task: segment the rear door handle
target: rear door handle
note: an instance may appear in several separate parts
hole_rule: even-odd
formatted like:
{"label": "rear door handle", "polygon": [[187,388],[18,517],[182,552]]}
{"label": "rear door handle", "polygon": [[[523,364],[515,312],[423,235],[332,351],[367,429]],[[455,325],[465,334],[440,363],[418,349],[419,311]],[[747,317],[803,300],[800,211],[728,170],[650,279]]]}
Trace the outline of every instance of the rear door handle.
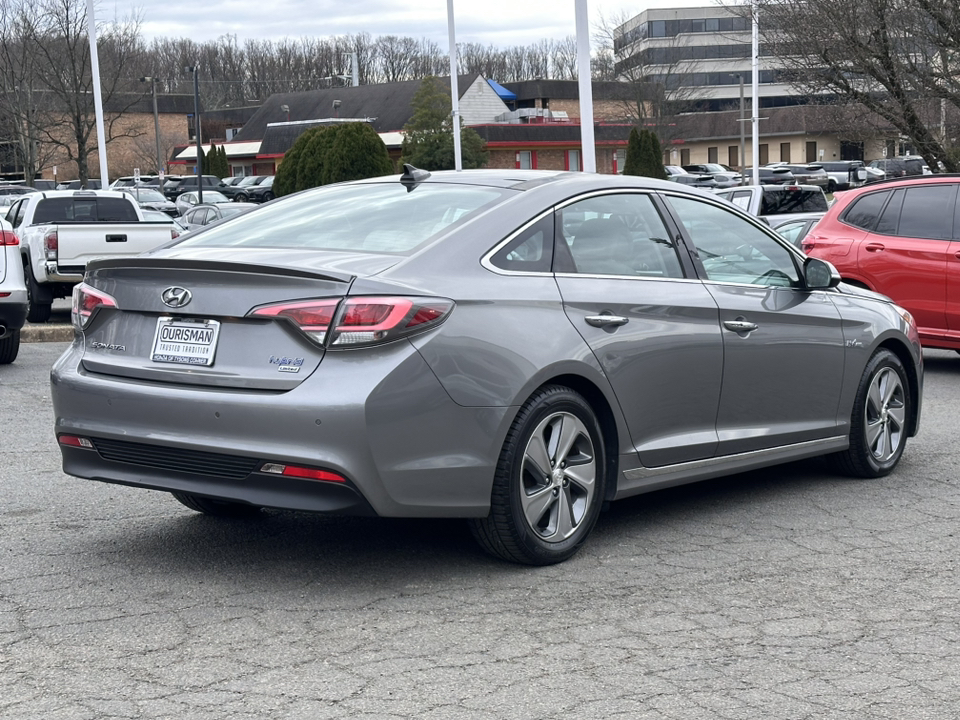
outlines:
{"label": "rear door handle", "polygon": [[885,246],[879,243],[869,243],[865,245],[865,250],[869,252],[874,252],[883,251],[885,248]]}
{"label": "rear door handle", "polygon": [[594,327],[618,326],[625,325],[629,320],[628,318],[621,316],[617,316],[609,314],[601,314],[603,315],[591,316],[586,316],[585,321],[590,325]]}
{"label": "rear door handle", "polygon": [[739,333],[751,332],[758,329],[758,325],[754,323],[744,320],[729,320],[723,322],[724,327],[729,330]]}

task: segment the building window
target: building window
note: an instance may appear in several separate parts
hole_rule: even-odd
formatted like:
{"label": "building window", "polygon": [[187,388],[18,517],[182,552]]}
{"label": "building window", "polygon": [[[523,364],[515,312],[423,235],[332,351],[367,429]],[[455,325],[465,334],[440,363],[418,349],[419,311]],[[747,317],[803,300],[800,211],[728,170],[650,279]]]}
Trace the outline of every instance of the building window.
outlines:
{"label": "building window", "polygon": [[788,163],[792,162],[791,161],[791,143],[788,142],[780,144],[780,161]]}
{"label": "building window", "polygon": [[615,150],[613,161],[614,161],[614,174],[623,174],[623,170],[625,163],[626,150],[622,149]]}
{"label": "building window", "polygon": [[536,155],[534,151],[518,151],[516,155],[516,169],[536,169]]}
{"label": "building window", "polygon": [[708,147],[708,163],[719,163],[718,147]]}
{"label": "building window", "polygon": [[578,148],[571,150],[567,150],[565,154],[565,170],[570,171],[582,171],[581,152]]}
{"label": "building window", "polygon": [[759,144],[759,163],[761,166],[765,165],[769,163],[769,149],[768,144]]}
{"label": "building window", "polygon": [[728,147],[728,166],[733,167],[739,167],[740,164],[738,160],[739,153],[738,152],[738,146],[732,145]]}
{"label": "building window", "polygon": [[817,158],[817,141],[807,141],[806,144],[806,162],[811,163],[816,162]]}
{"label": "building window", "polygon": [[690,149],[681,149],[680,154],[681,161],[680,162],[681,166],[690,165]]}

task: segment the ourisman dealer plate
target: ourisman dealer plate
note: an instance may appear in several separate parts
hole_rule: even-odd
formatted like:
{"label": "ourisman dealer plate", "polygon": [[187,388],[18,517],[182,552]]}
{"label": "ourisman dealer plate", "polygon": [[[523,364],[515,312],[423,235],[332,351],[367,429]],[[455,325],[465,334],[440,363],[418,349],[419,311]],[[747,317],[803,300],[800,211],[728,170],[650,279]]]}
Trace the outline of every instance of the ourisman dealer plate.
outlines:
{"label": "ourisman dealer plate", "polygon": [[194,321],[175,320],[168,317],[162,317],[158,320],[151,358],[155,362],[172,363],[205,366],[213,365],[217,345],[220,323],[214,320]]}

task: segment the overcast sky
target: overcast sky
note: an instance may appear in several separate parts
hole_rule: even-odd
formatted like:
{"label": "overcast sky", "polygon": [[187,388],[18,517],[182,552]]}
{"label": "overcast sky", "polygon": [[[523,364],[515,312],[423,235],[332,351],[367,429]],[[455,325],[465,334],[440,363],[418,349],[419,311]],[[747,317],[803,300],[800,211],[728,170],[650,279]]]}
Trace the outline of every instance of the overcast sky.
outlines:
{"label": "overcast sky", "polygon": [[[143,16],[143,33],[148,40],[154,37],[191,37],[199,42],[227,34],[235,34],[240,42],[251,38],[272,39],[307,36],[323,37],[367,32],[374,36],[393,35],[432,39],[443,49],[447,49],[447,0],[244,0],[165,0],[146,3],[132,0],[103,0],[97,13],[103,21],[115,13],[121,17],[139,6]],[[559,39],[575,34],[575,0],[457,0],[455,4],[457,43],[473,42],[500,47],[531,44],[545,38]],[[655,8],[715,4],[710,0],[588,0],[589,24],[596,25],[602,16],[610,18],[623,13],[632,16],[646,9]]]}

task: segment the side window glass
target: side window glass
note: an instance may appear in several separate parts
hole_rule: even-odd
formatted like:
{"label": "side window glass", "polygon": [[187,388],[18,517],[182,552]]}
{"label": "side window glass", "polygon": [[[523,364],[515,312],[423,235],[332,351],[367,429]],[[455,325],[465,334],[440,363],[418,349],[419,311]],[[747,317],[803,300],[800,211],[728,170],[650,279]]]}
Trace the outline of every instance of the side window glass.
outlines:
{"label": "side window glass", "polygon": [[568,205],[557,212],[557,244],[564,243],[573,262],[573,271],[577,273],[662,278],[680,278],[684,276],[675,246],[651,198],[647,194],[626,193],[595,196]]}
{"label": "side window glass", "polygon": [[10,207],[6,215],[6,220],[15,228],[19,226],[17,219],[19,209],[25,202],[21,200],[15,204]]}
{"label": "side window glass", "polygon": [[768,286],[800,287],[799,274],[790,251],[747,220],[721,207],[699,200],[670,196],[669,201],[693,242],[708,278],[713,281]]}
{"label": "side window glass", "polygon": [[897,189],[893,194],[889,202],[881,214],[877,223],[875,232],[879,234],[892,235],[897,235],[898,229],[905,191],[902,189]]}
{"label": "side window glass", "polygon": [[554,217],[552,212],[522,231],[491,258],[492,265],[505,270],[532,272],[550,272],[552,261],[554,237]]}
{"label": "side window glass", "polygon": [[925,186],[907,188],[900,217],[898,236],[905,237],[948,240],[952,238],[953,226],[953,207],[957,190],[957,185],[929,185]]}
{"label": "side window glass", "polygon": [[746,211],[749,211],[751,193],[740,191],[732,194],[729,199],[735,205]]}
{"label": "side window glass", "polygon": [[856,199],[841,219],[846,223],[865,230],[873,231],[876,226],[879,217],[890,194],[890,190],[885,192],[871,193],[862,196]]}

